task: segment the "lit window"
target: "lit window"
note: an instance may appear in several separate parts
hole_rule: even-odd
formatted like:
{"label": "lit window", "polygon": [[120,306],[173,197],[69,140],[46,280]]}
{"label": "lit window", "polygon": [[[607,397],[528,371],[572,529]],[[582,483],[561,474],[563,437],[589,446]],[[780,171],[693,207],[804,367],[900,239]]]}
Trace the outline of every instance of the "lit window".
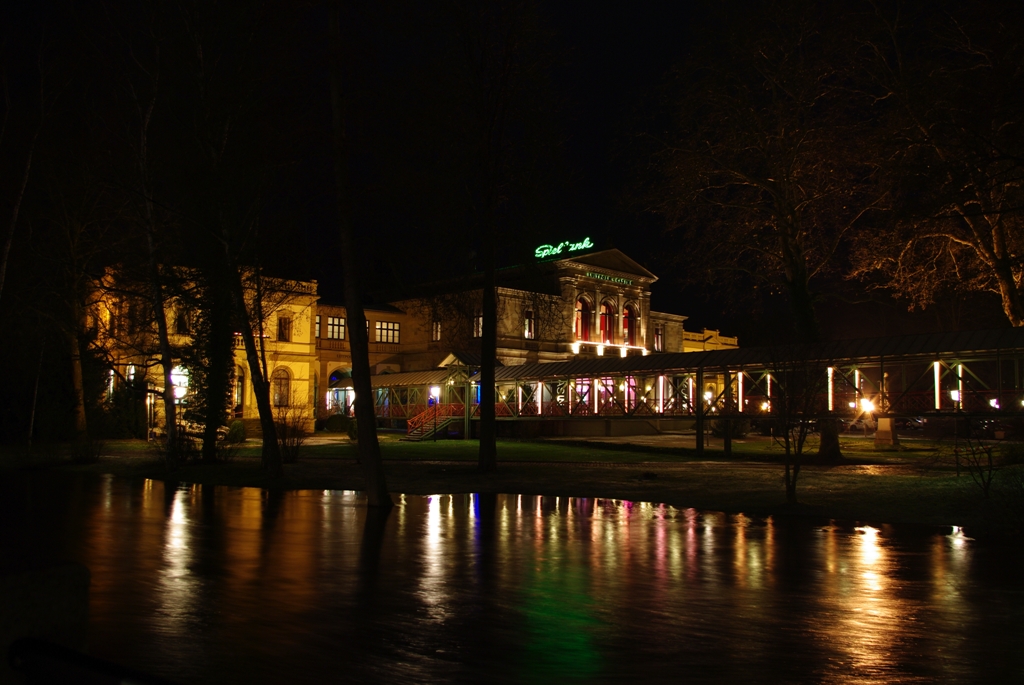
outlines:
{"label": "lit window", "polygon": [[533,311],[529,310],[525,312],[524,319],[524,339],[535,339],[535,319]]}
{"label": "lit window", "polygon": [[601,305],[600,314],[600,330],[601,342],[605,344],[613,344],[613,336],[615,317],[615,311],[614,306],[610,303],[606,302]]}
{"label": "lit window", "polygon": [[627,305],[623,314],[623,343],[635,347],[637,324],[638,318],[635,309],[632,305]]}
{"label": "lit window", "polygon": [[315,329],[314,333],[316,338],[320,338],[321,315],[317,314],[315,318]]}
{"label": "lit window", "polygon": [[654,331],[654,351],[659,352],[665,351],[664,350],[663,329],[662,326],[655,326]]}
{"label": "lit window", "polygon": [[379,321],[375,323],[376,342],[393,343],[400,343],[400,324],[396,322]]}
{"label": "lit window", "polygon": [[341,340],[345,339],[345,334],[346,320],[341,317],[333,317],[329,316],[327,320],[327,333],[326,337],[329,339],[336,339]]}
{"label": "lit window", "polygon": [[431,340],[436,342],[441,340],[441,321],[432,321],[432,329]]}
{"label": "lit window", "polygon": [[287,342],[291,341],[292,333],[292,321],[290,317],[279,316],[277,320],[277,340]]}
{"label": "lit window", "polygon": [[574,331],[576,340],[590,341],[591,314],[591,310],[589,302],[581,298],[576,301]]}
{"label": "lit window", "polygon": [[483,331],[483,317],[482,313],[478,313],[474,315],[473,324],[473,338],[481,338]]}

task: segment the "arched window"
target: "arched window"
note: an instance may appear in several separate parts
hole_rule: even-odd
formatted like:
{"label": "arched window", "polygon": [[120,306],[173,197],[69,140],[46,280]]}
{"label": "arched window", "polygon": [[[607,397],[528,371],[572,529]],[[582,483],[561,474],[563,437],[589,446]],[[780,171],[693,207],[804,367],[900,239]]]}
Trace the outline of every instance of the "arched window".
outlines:
{"label": "arched window", "polygon": [[287,407],[290,403],[290,377],[287,370],[283,368],[279,368],[273,372],[271,379],[271,397],[273,406],[278,407]]}
{"label": "arched window", "polygon": [[585,298],[580,298],[576,301],[574,330],[576,340],[586,341],[590,341],[591,317],[592,310],[589,303]]}
{"label": "arched window", "polygon": [[623,342],[628,345],[632,346],[636,345],[638,322],[638,318],[636,308],[631,304],[625,307],[623,314]]}
{"label": "arched window", "polygon": [[605,344],[614,344],[614,336],[615,318],[616,312],[614,304],[607,301],[601,304],[600,313],[600,330],[601,342]]}

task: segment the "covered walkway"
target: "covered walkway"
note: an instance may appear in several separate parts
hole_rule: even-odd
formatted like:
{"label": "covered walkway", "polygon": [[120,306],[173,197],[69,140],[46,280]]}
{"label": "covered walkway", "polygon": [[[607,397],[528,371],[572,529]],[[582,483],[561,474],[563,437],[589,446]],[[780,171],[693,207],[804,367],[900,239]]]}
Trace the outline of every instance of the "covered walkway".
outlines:
{"label": "covered walkway", "polygon": [[[1024,417],[1024,329],[905,336],[839,341],[829,343],[609,358],[582,358],[561,362],[497,367],[494,399],[498,420],[688,419],[699,432],[705,418],[772,417],[782,420],[869,415],[888,417],[960,416],[989,419]],[[467,422],[478,415],[481,392],[473,369],[457,367],[424,372],[394,374],[373,377],[379,417],[413,419],[426,411],[446,411],[447,416],[464,415]]]}

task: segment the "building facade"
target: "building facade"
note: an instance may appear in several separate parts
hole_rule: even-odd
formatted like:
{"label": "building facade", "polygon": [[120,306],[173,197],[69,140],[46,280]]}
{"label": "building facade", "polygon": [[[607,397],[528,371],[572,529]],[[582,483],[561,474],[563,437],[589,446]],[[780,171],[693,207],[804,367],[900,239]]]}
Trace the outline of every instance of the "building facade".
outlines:
{"label": "building facade", "polygon": [[[505,366],[616,356],[627,356],[736,348],[737,340],[712,331],[685,331],[686,316],[654,311],[650,307],[651,287],[658,277],[617,249],[543,258],[535,264],[505,270],[498,275],[498,361]],[[344,306],[319,301],[316,283],[266,278],[261,285],[262,300],[257,335],[271,385],[271,401],[276,411],[299,411],[312,420],[337,412],[351,413],[354,397],[351,378],[351,326]],[[441,367],[454,365],[469,368],[478,365],[482,329],[481,290],[471,282],[454,282],[446,286],[423,289],[429,293],[395,297],[388,304],[366,308],[371,372],[377,377],[406,372],[436,372]],[[163,384],[152,325],[136,330],[131,341],[125,334],[122,311],[135,306],[128,297],[99,297],[92,315],[104,334],[97,339],[108,351],[113,383],[143,374],[150,388],[147,401],[152,425],[162,425],[162,412],[157,399]],[[254,423],[258,417],[245,347],[236,333],[231,417]],[[169,298],[165,314],[173,347],[181,350],[190,342],[189,309],[181,298]],[[175,392],[185,409],[189,400],[188,371],[180,365],[174,372]]]}

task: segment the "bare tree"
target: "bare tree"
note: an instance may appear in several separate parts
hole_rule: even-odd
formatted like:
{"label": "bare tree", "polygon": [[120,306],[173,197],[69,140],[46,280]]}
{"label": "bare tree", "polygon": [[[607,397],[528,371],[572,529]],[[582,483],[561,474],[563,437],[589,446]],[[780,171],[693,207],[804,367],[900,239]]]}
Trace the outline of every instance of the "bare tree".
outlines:
{"label": "bare tree", "polygon": [[787,504],[794,505],[798,503],[797,486],[802,467],[810,461],[806,452],[807,440],[819,416],[824,415],[826,408],[823,394],[827,383],[827,364],[817,361],[807,361],[817,358],[805,345],[797,345],[776,356],[771,365],[771,380],[773,392],[769,400],[774,439],[783,447],[784,481]]}
{"label": "bare tree", "polygon": [[852,47],[840,28],[842,16],[808,2],[762,2],[738,19],[730,7],[718,33],[711,30],[674,79],[669,107],[675,123],[665,135],[651,135],[653,180],[646,192],[646,208],[664,217],[669,233],[676,238],[677,262],[689,282],[708,284],[741,300],[749,291],[765,291],[787,297],[798,337],[805,341],[818,341],[820,332],[815,310],[825,277],[837,273],[841,252],[855,226],[868,213],[883,206],[886,194],[872,185],[875,161],[861,153],[858,137],[871,116],[872,95],[851,87]]}
{"label": "bare tree", "polygon": [[949,295],[975,292],[995,294],[1010,325],[1024,327],[1024,126],[1020,114],[1024,104],[1024,10],[1018,6],[991,2],[930,4],[911,16],[904,8],[877,6],[871,32],[864,36],[865,67],[887,104],[887,113],[873,147],[886,163],[886,180],[896,200],[891,222],[878,231],[863,233],[851,275],[888,290],[908,302],[911,309],[927,307]]}

